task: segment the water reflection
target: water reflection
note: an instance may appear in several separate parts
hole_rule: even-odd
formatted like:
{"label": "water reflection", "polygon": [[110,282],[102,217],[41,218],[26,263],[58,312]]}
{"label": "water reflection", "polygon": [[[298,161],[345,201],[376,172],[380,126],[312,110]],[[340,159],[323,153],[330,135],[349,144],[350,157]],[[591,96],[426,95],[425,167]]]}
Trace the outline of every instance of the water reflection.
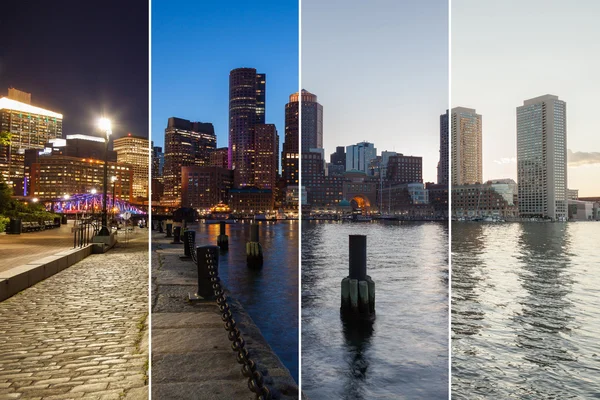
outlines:
{"label": "water reflection", "polygon": [[[556,223],[512,223],[499,225],[462,223],[453,225],[452,326],[453,333],[452,352],[452,397],[457,399],[484,398],[522,398],[537,399],[598,398],[600,391],[600,342],[599,338],[600,326],[596,311],[600,308],[600,268],[600,256],[596,253],[594,245],[599,225],[595,223],[560,224]],[[470,327],[464,322],[473,314]]]}
{"label": "water reflection", "polygon": [[360,400],[367,399],[364,384],[368,377],[370,361],[368,356],[366,356],[370,348],[370,340],[374,331],[372,321],[361,321],[359,323],[342,320],[342,327],[345,340],[345,344],[348,351],[346,355],[346,362],[348,366],[347,382],[344,386],[344,392],[341,397],[344,399],[355,399]]}
{"label": "water reflection", "polygon": [[453,304],[460,303],[460,307],[452,307],[452,327],[453,339],[458,340],[463,335],[475,335],[479,333],[485,316],[485,311],[480,307],[479,292],[485,284],[487,274],[485,257],[481,256],[485,253],[486,243],[483,225],[479,224],[468,225],[464,224],[453,224],[452,257],[453,264],[452,275],[453,282],[452,287],[452,298]]}
{"label": "water reflection", "polygon": [[[302,384],[304,393],[311,399],[448,399],[448,246],[447,225],[436,223],[387,224],[369,223],[363,224],[302,222]],[[344,323],[340,316],[340,285],[342,278],[348,275],[348,235],[358,233],[367,234],[367,269],[377,288],[376,321],[359,329]]]}
{"label": "water reflection", "polygon": [[[226,225],[226,233],[229,237],[229,251],[221,253],[219,261],[219,273],[233,297],[239,300],[261,331],[263,335],[297,382],[298,378],[298,267],[298,221],[260,222],[259,239],[263,249],[264,257],[263,267],[259,269],[247,268],[245,244],[250,238],[250,222],[244,222]],[[199,224],[196,228],[196,243],[200,245],[205,244],[215,244],[219,233],[219,224]]]}

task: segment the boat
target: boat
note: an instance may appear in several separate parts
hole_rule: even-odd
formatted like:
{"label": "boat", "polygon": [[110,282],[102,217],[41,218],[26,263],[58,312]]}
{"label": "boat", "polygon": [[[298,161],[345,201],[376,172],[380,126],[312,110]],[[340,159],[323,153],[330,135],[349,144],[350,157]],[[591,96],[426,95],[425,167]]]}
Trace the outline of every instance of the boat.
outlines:
{"label": "boat", "polygon": [[211,208],[210,214],[206,218],[204,222],[206,224],[214,224],[224,222],[228,224],[235,223],[235,220],[231,218],[231,211],[230,207],[222,202],[221,202]]}
{"label": "boat", "polygon": [[266,221],[268,220],[266,215],[264,214],[255,214],[254,216],[254,220],[257,221]]}
{"label": "boat", "polygon": [[372,221],[372,217],[359,214],[354,214],[352,217],[351,221],[356,222],[368,222]]}
{"label": "boat", "polygon": [[279,209],[276,214],[275,220],[285,220],[287,219],[287,215],[284,213],[283,209]]}

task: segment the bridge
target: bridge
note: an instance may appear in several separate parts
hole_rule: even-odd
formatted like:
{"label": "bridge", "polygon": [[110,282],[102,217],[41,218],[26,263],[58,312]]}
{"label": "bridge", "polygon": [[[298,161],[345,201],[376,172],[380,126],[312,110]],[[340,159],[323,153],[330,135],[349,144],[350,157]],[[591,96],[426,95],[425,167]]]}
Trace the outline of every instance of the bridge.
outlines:
{"label": "bridge", "polygon": [[[48,200],[43,202],[47,210],[57,213],[68,214],[93,213],[98,213],[102,212],[103,194],[87,194],[78,194],[72,195],[67,198],[61,198],[53,200]],[[107,197],[107,212],[110,214],[121,214],[125,212],[129,212],[135,215],[145,215],[147,212],[128,202],[117,198],[113,199],[110,193]]]}

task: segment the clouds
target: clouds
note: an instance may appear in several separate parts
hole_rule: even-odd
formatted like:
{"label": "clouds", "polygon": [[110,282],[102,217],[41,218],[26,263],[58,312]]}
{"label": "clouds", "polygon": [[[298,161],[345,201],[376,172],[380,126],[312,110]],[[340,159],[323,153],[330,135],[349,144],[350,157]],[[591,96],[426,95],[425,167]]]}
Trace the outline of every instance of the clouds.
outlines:
{"label": "clouds", "polygon": [[507,164],[513,164],[517,162],[516,157],[506,158],[508,157],[503,157],[498,160],[494,160],[494,163],[502,165]]}
{"label": "clouds", "polygon": [[600,164],[600,152],[574,152],[569,149],[567,155],[568,167],[576,167],[580,166],[589,165]]}

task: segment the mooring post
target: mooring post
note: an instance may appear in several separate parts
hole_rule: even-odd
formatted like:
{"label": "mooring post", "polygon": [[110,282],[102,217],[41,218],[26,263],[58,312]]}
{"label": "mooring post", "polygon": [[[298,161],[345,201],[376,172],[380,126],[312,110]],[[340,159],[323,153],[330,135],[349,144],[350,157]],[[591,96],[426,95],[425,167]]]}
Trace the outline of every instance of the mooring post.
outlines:
{"label": "mooring post", "polygon": [[172,232],[173,224],[171,223],[166,223],[166,236],[167,238],[172,237]]}
{"label": "mooring post", "polygon": [[349,235],[349,276],[341,280],[341,312],[343,317],[353,320],[373,320],[375,317],[375,284],[367,273],[367,237],[364,235]]}
{"label": "mooring post", "polygon": [[182,244],[181,240],[180,242],[181,232],[181,226],[175,226],[173,230],[173,242],[170,244]]}
{"label": "mooring post", "polygon": [[180,259],[191,259],[192,257],[192,251],[194,251],[195,240],[195,236],[196,232],[192,230],[186,230],[184,233],[184,256],[180,256]]}
{"label": "mooring post", "polygon": [[259,225],[256,223],[252,223],[250,227],[250,241],[246,243],[247,262],[248,266],[252,268],[260,268],[263,264],[263,255],[262,248],[259,242]]}
{"label": "mooring post", "polygon": [[223,252],[228,250],[228,237],[226,234],[226,225],[225,221],[220,221],[220,228],[219,226],[220,232],[217,238],[217,244]]}
{"label": "mooring post", "polygon": [[198,279],[198,287],[196,293],[189,295],[190,300],[210,300],[214,299],[213,283],[211,281],[210,269],[213,269],[218,274],[219,247],[212,245],[196,246]]}
{"label": "mooring post", "polygon": [[159,220],[158,223],[158,232],[160,233],[164,233],[163,222],[163,220]]}

